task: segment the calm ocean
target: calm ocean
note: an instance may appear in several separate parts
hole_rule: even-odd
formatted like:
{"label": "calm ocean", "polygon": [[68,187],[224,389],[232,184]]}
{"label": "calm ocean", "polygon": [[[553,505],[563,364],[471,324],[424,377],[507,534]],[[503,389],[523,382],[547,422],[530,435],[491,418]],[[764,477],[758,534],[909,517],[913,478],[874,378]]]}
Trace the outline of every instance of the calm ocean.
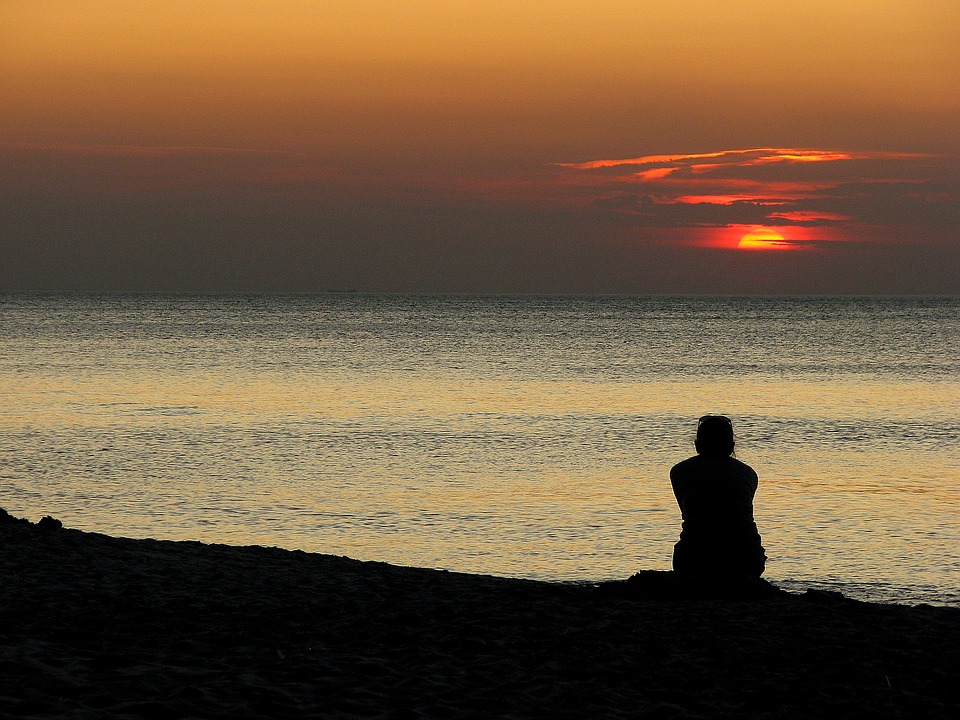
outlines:
{"label": "calm ocean", "polygon": [[761,475],[755,515],[770,559],[766,577],[788,589],[827,587],[866,600],[960,605],[960,298],[787,298],[404,296],[350,294],[308,295],[0,295],[0,507],[33,520],[50,513],[70,527],[124,536],[272,545],[408,565],[551,580],[622,579],[641,569],[667,569],[681,519],[667,479],[670,466],[691,454],[697,416],[710,412],[730,415],[738,435],[737,455]]}

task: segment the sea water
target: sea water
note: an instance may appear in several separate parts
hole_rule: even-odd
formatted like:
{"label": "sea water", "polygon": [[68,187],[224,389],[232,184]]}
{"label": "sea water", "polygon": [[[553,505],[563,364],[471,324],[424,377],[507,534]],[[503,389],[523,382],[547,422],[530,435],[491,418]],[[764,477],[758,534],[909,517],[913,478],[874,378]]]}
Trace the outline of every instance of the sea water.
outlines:
{"label": "sea water", "polygon": [[861,599],[910,603],[960,604],[960,298],[583,297],[342,295],[0,295],[0,505],[17,516],[54,515],[70,527],[122,536],[270,545],[422,567],[561,581],[622,579],[641,569],[668,569],[681,518],[667,478],[670,466],[692,454],[696,419],[704,413],[727,413],[735,423],[738,456],[761,476],[754,512],[769,558],[766,577],[787,589],[832,588]]}

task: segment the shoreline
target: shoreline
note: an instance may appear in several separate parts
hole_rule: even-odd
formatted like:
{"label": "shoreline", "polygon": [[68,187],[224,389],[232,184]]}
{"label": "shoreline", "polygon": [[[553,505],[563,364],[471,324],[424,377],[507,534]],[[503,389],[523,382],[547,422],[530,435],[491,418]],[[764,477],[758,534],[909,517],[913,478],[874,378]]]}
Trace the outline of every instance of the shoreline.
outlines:
{"label": "shoreline", "polygon": [[683,585],[673,573],[649,571],[620,582],[582,585],[494,577],[406,567],[258,546],[239,547],[178,541],[124,539],[4,517],[0,519],[0,673],[0,715],[12,717],[309,717],[350,716],[415,717],[798,717],[827,712],[832,717],[954,717],[960,705],[953,668],[960,664],[960,608],[868,604],[828,592],[789,593],[769,585]]}
{"label": "shoreline", "polygon": [[[572,575],[568,573],[558,575],[546,572],[513,573],[496,569],[463,567],[453,564],[418,564],[395,558],[383,559],[372,555],[352,554],[349,548],[341,550],[318,549],[293,543],[283,544],[284,538],[278,538],[276,543],[255,539],[207,536],[192,537],[176,534],[164,534],[161,529],[138,528],[137,534],[120,534],[113,528],[95,524],[79,527],[69,527],[91,535],[100,535],[131,540],[153,540],[178,543],[198,542],[205,545],[239,548],[250,547],[268,547],[293,552],[303,552],[308,554],[341,556],[365,562],[376,562],[403,567],[436,570],[460,574],[489,576],[506,579],[527,580],[556,585],[598,585],[624,577],[625,573],[610,572]],[[783,577],[775,576],[778,567],[769,567],[762,577],[765,581],[791,594],[802,594],[809,589],[831,593],[839,593],[852,600],[874,604],[911,607],[926,605],[937,607],[960,608],[960,588],[927,584],[907,584],[886,578],[878,580],[823,579],[817,576]],[[669,572],[670,561],[668,556],[658,567],[657,572]],[[36,518],[41,516],[42,511],[32,507],[30,516]],[[26,519],[12,518],[21,522],[40,522]]]}

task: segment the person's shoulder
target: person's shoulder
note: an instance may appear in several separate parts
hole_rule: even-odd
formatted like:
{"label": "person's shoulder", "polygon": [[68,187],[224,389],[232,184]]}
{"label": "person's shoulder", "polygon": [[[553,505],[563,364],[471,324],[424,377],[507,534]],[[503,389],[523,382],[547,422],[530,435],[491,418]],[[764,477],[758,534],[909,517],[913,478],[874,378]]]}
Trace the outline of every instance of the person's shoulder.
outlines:
{"label": "person's shoulder", "polygon": [[749,465],[735,458],[730,458],[731,461],[737,469],[740,474],[746,477],[750,477],[754,479],[758,478],[756,471]]}
{"label": "person's shoulder", "polygon": [[676,464],[670,469],[670,478],[682,477],[688,474],[701,464],[701,460],[700,456],[693,456]]}

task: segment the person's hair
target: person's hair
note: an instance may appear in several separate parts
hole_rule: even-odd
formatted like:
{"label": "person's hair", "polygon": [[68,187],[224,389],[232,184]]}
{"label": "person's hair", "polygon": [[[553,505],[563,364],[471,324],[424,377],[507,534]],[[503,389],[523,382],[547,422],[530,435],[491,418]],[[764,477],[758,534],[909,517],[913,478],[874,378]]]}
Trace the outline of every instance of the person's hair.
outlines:
{"label": "person's hair", "polygon": [[719,415],[705,415],[699,419],[695,443],[695,447],[699,455],[727,457],[733,455],[735,443],[733,428],[731,420],[725,416]]}

